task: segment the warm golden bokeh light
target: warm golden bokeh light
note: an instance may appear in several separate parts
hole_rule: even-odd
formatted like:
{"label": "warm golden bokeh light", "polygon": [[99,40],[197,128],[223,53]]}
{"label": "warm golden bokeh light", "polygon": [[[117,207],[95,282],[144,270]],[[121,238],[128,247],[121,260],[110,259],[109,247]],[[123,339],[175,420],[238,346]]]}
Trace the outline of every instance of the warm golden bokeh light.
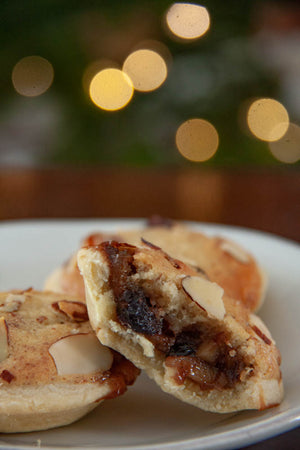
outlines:
{"label": "warm golden bokeh light", "polygon": [[185,158],[196,162],[205,161],[211,158],[217,150],[219,143],[219,139],[217,131],[211,123],[202,119],[194,118],[196,119],[191,119],[181,124],[176,133],[176,144],[179,151]]}
{"label": "warm golden bokeh light", "polygon": [[279,140],[275,142],[270,142],[269,147],[271,152],[276,159],[282,162],[291,164],[296,162],[300,160],[300,128],[297,124],[290,123],[287,131],[283,137]]}
{"label": "warm golden bokeh light", "polygon": [[289,119],[288,112],[282,104],[276,100],[269,98],[261,98],[253,102],[250,107],[247,114],[247,121],[250,131],[259,139],[270,142],[279,140],[287,131],[289,123]]}
{"label": "warm golden bokeh light", "polygon": [[131,79],[136,90],[145,92],[154,90],[161,86],[161,85],[165,80],[167,76],[167,66],[162,56],[153,50],[145,49],[140,49],[131,53],[126,59],[123,66],[123,70]]}
{"label": "warm golden bokeh light", "polygon": [[178,37],[184,39],[188,39],[192,40],[200,37],[208,31],[210,24],[210,17],[208,11],[205,7],[199,5],[187,3],[174,3],[167,12],[166,17],[166,22],[168,27],[173,34]]}
{"label": "warm golden bokeh light", "polygon": [[38,56],[29,56],[23,58],[14,66],[12,74],[12,82],[15,89],[20,95],[31,97],[37,96],[43,94],[51,86],[54,76],[54,71],[50,62],[45,58]]}
{"label": "warm golden bokeh light", "polygon": [[133,51],[144,49],[152,50],[153,51],[159,54],[164,60],[168,68],[171,64],[173,59],[172,55],[169,49],[165,44],[160,41],[149,39],[148,40],[144,40],[138,43],[132,50]]}
{"label": "warm golden bokeh light", "polygon": [[119,65],[115,62],[111,60],[107,59],[100,59],[92,62],[88,65],[84,71],[82,78],[82,83],[84,90],[88,95],[89,93],[90,85],[92,80],[96,74],[104,69],[111,68],[115,68],[120,69]]}
{"label": "warm golden bokeh light", "polygon": [[126,106],[132,98],[134,90],[133,85],[129,77],[125,73],[118,69],[112,68],[107,68],[97,73],[93,78],[91,82],[89,91],[91,100],[99,107],[102,109],[110,111],[118,110]]}

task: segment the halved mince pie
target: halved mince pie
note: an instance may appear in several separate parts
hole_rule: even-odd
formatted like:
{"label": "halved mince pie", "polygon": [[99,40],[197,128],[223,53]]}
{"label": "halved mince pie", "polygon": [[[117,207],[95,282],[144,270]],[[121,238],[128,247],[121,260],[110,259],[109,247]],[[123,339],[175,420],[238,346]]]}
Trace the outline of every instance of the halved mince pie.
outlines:
{"label": "halved mince pie", "polygon": [[[149,226],[140,229],[128,230],[119,230],[116,234],[95,233],[88,236],[82,241],[82,246],[99,244],[104,241],[112,239],[121,242],[125,242],[138,246],[142,238],[162,248],[170,255],[183,261],[194,268],[200,273],[205,273],[213,281],[219,284],[228,296],[240,300],[252,311],[257,311],[263,302],[266,285],[266,276],[252,255],[235,243],[224,238],[218,237],[211,237],[178,223],[167,222],[167,225]],[[64,292],[84,299],[84,285],[78,269],[76,255],[73,255],[67,263],[53,272],[46,281],[45,288],[57,292]]]}
{"label": "halved mince pie", "polygon": [[134,365],[119,354],[101,344],[89,324],[86,305],[69,296],[63,296],[49,292],[27,291],[0,292],[0,432],[19,432],[45,429],[68,424],[78,419],[96,407],[103,399],[115,397],[125,392],[127,386],[135,381],[139,371]]}
{"label": "halved mince pie", "polygon": [[246,409],[263,409],[279,404],[284,396],[280,368],[280,354],[266,326],[240,302],[226,296],[222,288],[203,274],[182,262],[173,258],[156,246],[146,241],[140,247],[109,240],[99,245],[81,249],[78,254],[78,264],[85,280],[87,305],[91,323],[101,343],[118,351],[153,378],[162,389],[184,401],[209,411],[222,413]]}

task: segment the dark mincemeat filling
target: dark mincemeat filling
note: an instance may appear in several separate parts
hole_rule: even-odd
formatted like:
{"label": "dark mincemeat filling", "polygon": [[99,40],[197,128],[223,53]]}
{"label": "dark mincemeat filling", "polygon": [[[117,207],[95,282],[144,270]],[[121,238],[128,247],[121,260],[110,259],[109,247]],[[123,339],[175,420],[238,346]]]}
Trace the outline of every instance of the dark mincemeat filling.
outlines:
{"label": "dark mincemeat filling", "polygon": [[120,354],[115,351],[112,351],[114,356],[113,363],[112,367],[101,375],[99,382],[107,382],[110,386],[110,391],[105,397],[101,397],[98,401],[105,399],[112,399],[117,397],[125,392],[127,388],[127,385],[132,385],[137,377],[140,373],[140,370],[134,366],[134,364],[129,361],[124,357]]}
{"label": "dark mincemeat filling", "polygon": [[[213,331],[200,324],[188,326],[179,333],[175,334],[168,323],[162,316],[160,308],[152,297],[141,287],[132,282],[129,277],[136,273],[133,256],[135,252],[135,247],[128,244],[124,244],[112,241],[102,243],[101,247],[105,252],[110,268],[110,285],[114,293],[117,317],[120,323],[136,332],[144,335],[152,342],[156,349],[165,354],[166,358],[165,363],[167,367],[172,367],[176,369],[174,378],[178,384],[183,384],[185,380],[189,379],[198,384],[202,390],[231,388],[240,380],[240,376],[246,365],[240,355],[229,346],[227,336],[222,332]],[[205,360],[199,351],[201,344],[214,346],[217,350],[210,361]]]}

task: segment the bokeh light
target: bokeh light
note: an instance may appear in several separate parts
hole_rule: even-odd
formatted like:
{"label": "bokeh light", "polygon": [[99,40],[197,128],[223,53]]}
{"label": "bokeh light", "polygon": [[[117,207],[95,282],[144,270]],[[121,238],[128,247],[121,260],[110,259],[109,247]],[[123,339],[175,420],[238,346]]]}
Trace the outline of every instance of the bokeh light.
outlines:
{"label": "bokeh light", "polygon": [[275,142],[271,142],[268,144],[271,152],[274,157],[278,160],[282,162],[291,164],[296,162],[300,160],[300,128],[297,124],[290,123],[287,131],[282,138]]}
{"label": "bokeh light", "polygon": [[167,77],[167,67],[166,63],[161,55],[155,51],[147,49],[140,49],[131,53],[126,59],[123,66],[123,70],[131,79],[136,90],[145,92],[148,91],[152,91],[160,87]]}
{"label": "bokeh light", "polygon": [[270,142],[279,140],[287,131],[289,123],[289,119],[288,112],[282,104],[276,100],[269,98],[261,98],[253,102],[249,108],[247,115],[247,121],[250,131],[258,138],[264,141],[268,141]]}
{"label": "bokeh light", "polygon": [[208,11],[205,7],[199,5],[187,3],[174,3],[168,10],[166,14],[166,22],[169,29],[175,36],[184,39],[193,40],[198,38],[205,34],[209,28],[210,24],[210,17]]}
{"label": "bokeh light", "polygon": [[14,67],[12,73],[12,82],[15,89],[20,95],[31,97],[38,96],[44,93],[51,85],[53,81],[54,73],[53,67],[49,61],[42,57],[33,55],[22,58]]}
{"label": "bokeh light", "polygon": [[205,161],[211,158],[217,150],[219,143],[219,139],[217,131],[211,123],[203,119],[193,118],[181,124],[176,133],[176,144],[179,151],[184,157],[192,161],[199,162]]}
{"label": "bokeh light", "polygon": [[133,51],[144,49],[152,50],[153,51],[159,54],[164,60],[168,68],[169,68],[172,63],[173,59],[171,52],[167,46],[162,42],[157,40],[151,39],[147,39],[139,42],[132,50]]}
{"label": "bokeh light", "polygon": [[82,83],[84,90],[88,95],[89,93],[90,85],[92,80],[96,74],[104,69],[111,68],[115,68],[119,69],[120,67],[116,62],[109,59],[97,59],[99,60],[92,61],[86,68],[83,73],[82,79]]}
{"label": "bokeh light", "polygon": [[126,106],[130,101],[133,95],[134,90],[133,85],[129,77],[121,70],[113,68],[107,68],[97,73],[93,78],[91,82],[89,91],[91,100],[93,101],[95,105],[105,110],[112,111],[118,110]]}

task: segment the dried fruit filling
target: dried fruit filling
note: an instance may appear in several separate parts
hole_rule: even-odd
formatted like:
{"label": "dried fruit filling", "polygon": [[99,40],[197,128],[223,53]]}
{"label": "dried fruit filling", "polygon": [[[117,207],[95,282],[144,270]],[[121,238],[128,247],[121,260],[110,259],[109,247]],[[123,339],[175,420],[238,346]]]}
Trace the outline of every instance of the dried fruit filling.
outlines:
{"label": "dried fruit filling", "polygon": [[174,378],[177,384],[183,384],[186,380],[190,380],[198,384],[202,390],[232,388],[241,378],[242,373],[247,365],[239,353],[229,344],[229,340],[224,332],[210,329],[206,326],[197,324],[186,327],[179,333],[175,334],[152,295],[148,294],[143,288],[132,281],[131,276],[137,272],[134,261],[135,246],[111,241],[100,244],[105,253],[110,269],[110,285],[114,293],[118,321],[124,326],[128,327],[134,331],[142,334],[153,343],[154,347],[166,356],[165,365],[170,368],[174,368]]}

